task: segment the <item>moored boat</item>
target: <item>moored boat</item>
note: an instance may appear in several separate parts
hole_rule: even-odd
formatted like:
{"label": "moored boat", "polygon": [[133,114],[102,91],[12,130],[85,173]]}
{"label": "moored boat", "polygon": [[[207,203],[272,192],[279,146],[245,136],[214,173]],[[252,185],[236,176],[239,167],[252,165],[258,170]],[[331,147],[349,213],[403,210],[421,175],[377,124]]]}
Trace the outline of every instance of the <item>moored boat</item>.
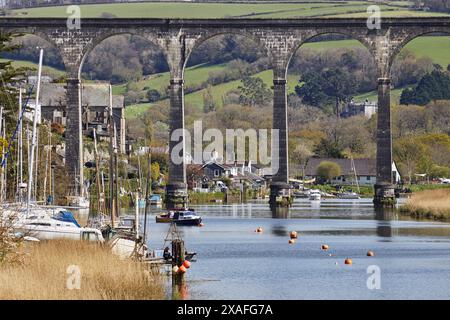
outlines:
{"label": "moored boat", "polygon": [[170,212],[163,213],[159,215],[156,216],[155,219],[157,223],[168,223],[172,222],[173,217],[173,213],[172,211],[168,211]]}
{"label": "moored boat", "polygon": [[171,211],[156,216],[155,220],[159,223],[169,223],[173,222],[177,224],[178,225],[198,225],[201,223],[202,219],[200,216],[196,215],[194,211],[190,209],[189,210]]}
{"label": "moored boat", "polygon": [[360,195],[355,192],[341,192],[343,193],[338,193],[337,196],[340,199],[360,199]]}
{"label": "moored boat", "polygon": [[309,200],[316,201],[321,200],[321,194],[320,190],[316,189],[311,189],[309,193]]}
{"label": "moored boat", "polygon": [[178,225],[194,225],[198,226],[202,221],[202,219],[199,215],[198,217],[193,210],[186,210],[182,211],[175,211],[173,217],[172,221]]}

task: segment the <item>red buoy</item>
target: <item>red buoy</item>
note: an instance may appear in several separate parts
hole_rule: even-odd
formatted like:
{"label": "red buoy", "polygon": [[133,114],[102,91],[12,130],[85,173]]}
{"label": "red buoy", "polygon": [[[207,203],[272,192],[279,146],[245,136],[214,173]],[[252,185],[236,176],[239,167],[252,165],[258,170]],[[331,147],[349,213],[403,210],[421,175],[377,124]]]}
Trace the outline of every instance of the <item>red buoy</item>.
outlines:
{"label": "red buoy", "polygon": [[374,256],[374,252],[370,250],[367,252],[367,256],[369,257],[373,257]]}
{"label": "red buoy", "polygon": [[190,262],[188,260],[184,260],[183,264],[181,265],[183,266],[187,269],[191,268],[190,267]]}
{"label": "red buoy", "polygon": [[295,244],[296,243],[295,239],[289,239],[288,243],[291,244]]}
{"label": "red buoy", "polygon": [[177,272],[182,274],[186,272],[187,270],[185,266],[183,265],[181,265],[178,270],[179,271]]}
{"label": "red buoy", "polygon": [[344,263],[347,265],[352,265],[353,261],[352,263],[352,259],[348,258],[346,259],[345,259]]}
{"label": "red buoy", "polygon": [[321,246],[322,250],[327,251],[329,248],[330,247],[326,244],[324,244]]}
{"label": "red buoy", "polygon": [[295,231],[291,231],[290,234],[290,238],[293,239],[297,239],[298,235],[299,234]]}

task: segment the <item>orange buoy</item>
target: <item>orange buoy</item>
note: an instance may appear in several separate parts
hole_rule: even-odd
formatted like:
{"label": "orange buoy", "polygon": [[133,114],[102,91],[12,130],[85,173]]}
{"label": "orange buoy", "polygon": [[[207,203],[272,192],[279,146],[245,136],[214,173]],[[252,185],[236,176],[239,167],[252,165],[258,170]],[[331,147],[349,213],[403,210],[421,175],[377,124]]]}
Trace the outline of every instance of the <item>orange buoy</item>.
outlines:
{"label": "orange buoy", "polygon": [[179,269],[178,266],[175,265],[172,269],[172,271],[174,274],[178,272]]}
{"label": "orange buoy", "polygon": [[288,243],[291,244],[295,244],[296,243],[295,239],[289,239]]}
{"label": "orange buoy", "polygon": [[326,244],[324,244],[321,246],[322,250],[327,251],[329,248],[330,247]]}
{"label": "orange buoy", "polygon": [[290,234],[290,238],[293,239],[297,239],[298,235],[297,231],[291,231]]}
{"label": "orange buoy", "polygon": [[353,261],[352,263],[352,259],[348,258],[346,259],[345,259],[344,263],[347,265],[352,265]]}
{"label": "orange buoy", "polygon": [[181,273],[182,274],[186,272],[187,270],[185,266],[183,265],[181,265],[178,269],[178,273]]}
{"label": "orange buoy", "polygon": [[369,257],[373,257],[374,256],[374,252],[370,250],[367,252],[367,256]]}
{"label": "orange buoy", "polygon": [[255,231],[255,232],[260,233],[264,232],[263,231],[263,228],[262,227],[258,227]]}
{"label": "orange buoy", "polygon": [[188,260],[184,260],[183,264],[182,265],[187,269],[191,268],[190,267],[190,262]]}

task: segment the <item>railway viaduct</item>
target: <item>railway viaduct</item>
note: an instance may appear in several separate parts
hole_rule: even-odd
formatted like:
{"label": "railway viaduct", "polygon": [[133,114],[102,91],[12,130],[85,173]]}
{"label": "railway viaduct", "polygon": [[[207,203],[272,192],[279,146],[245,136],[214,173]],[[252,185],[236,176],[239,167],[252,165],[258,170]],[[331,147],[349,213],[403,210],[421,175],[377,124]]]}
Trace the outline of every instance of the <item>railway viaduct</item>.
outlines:
{"label": "railway viaduct", "polygon": [[[288,179],[289,175],[286,77],[289,61],[300,46],[315,37],[326,33],[337,33],[352,37],[366,47],[373,57],[377,68],[378,89],[377,140],[377,182],[375,189],[374,202],[379,205],[388,204],[393,200],[393,185],[391,168],[392,158],[392,147],[390,101],[390,71],[394,58],[407,43],[418,36],[433,33],[450,33],[450,17],[425,17],[423,18],[383,18],[378,29],[368,27],[366,18],[321,18],[287,19],[149,19],[102,18],[81,19],[80,29],[68,29],[66,18],[0,18],[0,31],[33,34],[43,38],[58,48],[66,68],[67,78],[67,102],[66,165],[73,181],[78,180],[75,174],[82,172],[82,156],[80,92],[80,74],[84,59],[95,46],[108,37],[120,34],[128,34],[141,36],[159,47],[165,56],[170,70],[170,83],[167,84],[170,90],[170,132],[184,127],[184,72],[190,53],[206,40],[217,35],[232,34],[244,36],[254,41],[269,58],[273,72],[273,129],[279,129],[279,147],[271,154],[279,157],[279,169],[272,177],[270,203],[275,206],[285,204],[289,197]],[[169,182],[166,189],[167,206],[173,208],[182,205],[187,194],[186,167],[184,163],[176,164],[170,161],[169,170]],[[169,147],[170,151],[180,142],[170,140]]]}

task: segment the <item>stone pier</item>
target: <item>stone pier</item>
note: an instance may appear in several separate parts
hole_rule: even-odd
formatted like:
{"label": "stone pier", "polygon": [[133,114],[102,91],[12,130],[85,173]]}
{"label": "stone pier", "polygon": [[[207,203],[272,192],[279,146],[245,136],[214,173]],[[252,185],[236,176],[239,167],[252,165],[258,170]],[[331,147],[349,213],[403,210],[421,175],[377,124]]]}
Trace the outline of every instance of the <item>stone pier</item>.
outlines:
{"label": "stone pier", "polygon": [[[273,80],[273,90],[274,94],[273,101],[273,129],[278,130],[279,141],[278,145],[272,143],[272,169],[274,170],[270,187],[270,194],[269,203],[271,207],[283,206],[286,207],[291,205],[292,201],[288,180],[289,179],[288,158],[288,134],[287,111],[286,79],[280,79],[278,78]],[[278,157],[278,164],[278,169],[274,165],[274,157]]]}
{"label": "stone pier", "polygon": [[377,168],[376,170],[377,174],[375,187],[374,202],[375,206],[380,207],[390,207],[394,205],[396,201],[394,191],[392,168],[392,164],[393,160],[392,155],[391,113],[390,106],[390,98],[391,82],[389,78],[380,78],[378,81],[378,102],[377,125],[377,160],[376,158]]}
{"label": "stone pier", "polygon": [[83,183],[83,163],[82,150],[83,146],[82,139],[82,131],[81,88],[80,80],[77,78],[68,78],[66,82],[67,109],[67,123],[65,135],[66,142],[65,159],[65,163],[66,169],[69,175],[69,189],[71,193],[81,195],[82,189],[81,187]]}
{"label": "stone pier", "polygon": [[[186,176],[185,153],[184,120],[184,79],[170,79],[170,130],[169,153],[169,182],[166,188],[166,207],[169,209],[176,209],[185,208],[187,204],[187,189]],[[173,141],[172,137],[174,134],[179,137]]]}

